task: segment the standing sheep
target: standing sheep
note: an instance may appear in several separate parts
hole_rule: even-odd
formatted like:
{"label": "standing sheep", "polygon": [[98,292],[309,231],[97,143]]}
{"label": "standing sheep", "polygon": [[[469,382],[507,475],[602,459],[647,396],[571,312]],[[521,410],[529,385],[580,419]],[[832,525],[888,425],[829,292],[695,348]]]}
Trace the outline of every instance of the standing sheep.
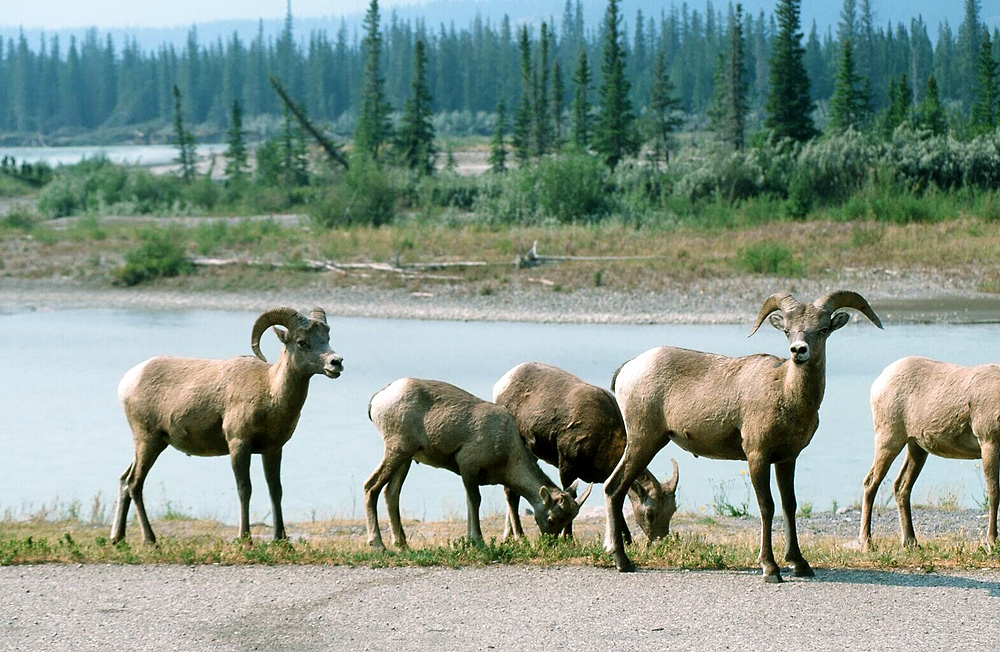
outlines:
{"label": "standing sheep", "polygon": [[[145,511],[142,493],[145,478],[160,453],[170,445],[188,455],[207,456],[230,455],[240,501],[240,537],[249,538],[250,457],[254,452],[261,455],[273,509],[275,539],[286,538],[281,509],[280,470],[282,447],[292,436],[307,394],[310,377],[321,373],[332,379],[341,376],[343,358],[330,349],[326,313],[318,307],[307,318],[293,309],[281,307],[263,312],[253,325],[251,343],[254,355],[218,360],[165,357],[154,357],[130,369],[119,383],[119,397],[131,429],[135,445],[135,458],[120,479],[120,489],[111,538],[112,544],[124,539],[129,506],[133,500],[146,544],[156,543]],[[269,365],[259,349],[260,338],[271,325],[284,347],[277,363]]]}
{"label": "standing sheep", "polygon": [[786,560],[791,562],[796,576],[810,576],[814,573],[800,551],[795,524],[794,468],[798,454],[809,444],[819,425],[818,412],[825,389],[825,343],[830,333],[846,325],[851,317],[840,309],[855,308],[881,329],[878,317],[863,297],[851,291],[838,291],[805,305],[786,294],[772,294],[762,305],[751,336],[769,316],[771,325],[787,335],[791,360],[762,354],[736,358],[670,347],[654,348],[627,362],[618,370],[612,384],[626,424],[627,445],[623,457],[605,485],[607,508],[605,547],[622,573],[635,568],[624,551],[622,506],[627,490],[657,452],[671,441],[694,455],[718,459],[747,460],[761,516],[760,562],[766,582],[781,582],[781,575],[773,554],[771,532],[774,507],[770,486],[770,467],[773,463],[785,518]]}
{"label": "standing sheep", "polygon": [[870,549],[872,508],[879,487],[893,461],[905,445],[907,455],[894,485],[903,547],[916,545],[910,502],[912,488],[930,453],[941,457],[957,459],[981,459],[989,504],[988,542],[992,546],[997,542],[997,516],[1000,491],[1000,364],[990,364],[966,367],[919,357],[907,357],[890,364],[872,385],[870,399],[875,431],[875,454],[873,464],[864,482],[860,543],[864,550]]}
{"label": "standing sheep", "polygon": [[577,515],[580,505],[567,493],[557,488],[543,472],[519,435],[513,418],[506,409],[480,399],[457,387],[440,381],[403,378],[395,381],[374,395],[369,403],[369,416],[384,440],[384,458],[364,484],[368,543],[375,548],[384,549],[377,518],[377,498],[383,486],[394,540],[398,547],[407,548],[399,510],[399,495],[412,461],[449,470],[461,476],[467,494],[468,538],[477,543],[483,542],[479,516],[481,485],[500,484],[518,493],[533,505],[536,522],[543,533],[556,535]]}
{"label": "standing sheep", "polygon": [[[527,362],[510,369],[493,387],[493,401],[510,411],[529,450],[541,459],[557,467],[562,486],[569,489],[575,481],[604,482],[615,468],[625,449],[625,425],[613,393],[590,384],[559,368],[538,362]],[[676,510],[677,462],[671,459],[674,471],[672,480],[661,484],[651,472],[643,470],[627,492],[637,521],[650,541],[668,536],[671,517]],[[518,510],[518,495],[505,489],[509,507],[505,537],[510,532],[516,537],[523,536]],[[563,533],[572,536],[571,522]]]}

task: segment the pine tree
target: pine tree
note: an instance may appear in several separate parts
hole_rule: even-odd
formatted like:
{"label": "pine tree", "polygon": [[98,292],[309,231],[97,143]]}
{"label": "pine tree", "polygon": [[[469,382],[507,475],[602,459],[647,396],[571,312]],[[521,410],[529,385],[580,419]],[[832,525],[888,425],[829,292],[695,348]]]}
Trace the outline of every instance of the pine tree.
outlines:
{"label": "pine tree", "polygon": [[834,132],[841,132],[851,128],[859,130],[865,125],[871,112],[870,101],[864,81],[856,71],[852,41],[848,39],[841,44],[841,57],[840,66],[835,80],[834,93],[830,106],[831,119],[829,128]]}
{"label": "pine tree", "polygon": [[817,132],[811,116],[814,106],[810,96],[810,82],[803,63],[804,50],[801,44],[802,35],[799,31],[800,23],[800,0],[780,0],[776,10],[778,32],[774,41],[770,65],[770,93],[767,101],[765,126],[773,131],[776,136],[799,141],[806,141],[816,136]]}
{"label": "pine tree", "polygon": [[533,124],[533,118],[532,97],[533,93],[531,55],[531,47],[527,29],[527,26],[522,26],[519,39],[519,46],[521,62],[521,101],[515,120],[512,138],[516,159],[522,164],[528,161],[531,155]]}
{"label": "pine tree", "polygon": [[989,31],[984,29],[978,62],[974,99],[971,112],[971,125],[974,131],[980,133],[989,133],[995,131],[998,123],[998,101],[1000,101],[1000,89],[998,89],[998,65],[992,54],[992,44]]}
{"label": "pine tree", "polygon": [[896,79],[891,79],[887,95],[889,104],[882,116],[881,125],[882,136],[887,139],[891,139],[896,128],[911,118],[913,98],[913,94],[904,72],[897,83]]}
{"label": "pine tree", "polygon": [[196,172],[195,167],[195,143],[193,135],[184,128],[182,96],[178,85],[173,85],[174,105],[174,131],[175,145],[178,150],[178,156],[175,160],[180,166],[181,177],[185,181],[193,180]]}
{"label": "pine tree", "polygon": [[374,158],[378,157],[381,147],[391,138],[391,124],[389,118],[391,108],[385,98],[380,62],[382,46],[378,0],[371,0],[364,22],[364,26],[366,34],[362,44],[367,56],[364,77],[359,118],[355,133],[355,143],[356,149]]}
{"label": "pine tree", "polygon": [[590,145],[591,129],[591,110],[589,99],[592,78],[587,56],[585,50],[581,50],[576,70],[573,78],[574,92],[572,109],[573,119],[573,129],[572,140],[574,147],[583,152],[588,151]]}
{"label": "pine tree", "polygon": [[734,14],[730,15],[729,46],[723,69],[722,81],[724,86],[721,121],[717,132],[721,140],[731,145],[738,150],[745,146],[746,120],[748,110],[745,56],[745,41],[743,33],[743,12],[742,5],[738,3]]}
{"label": "pine tree", "polygon": [[411,97],[406,101],[402,118],[400,123],[396,145],[400,156],[407,167],[428,174],[433,173],[437,151],[434,144],[435,132],[432,122],[432,100],[427,79],[427,56],[423,40],[416,40],[414,55],[414,68],[411,86]]}
{"label": "pine tree", "polygon": [[965,17],[959,28],[957,42],[958,66],[957,64],[958,81],[957,86],[965,106],[970,106],[973,102],[978,79],[978,65],[981,49],[980,45],[983,26],[980,20],[980,0],[965,0]]}
{"label": "pine tree", "polygon": [[283,110],[282,130],[280,134],[280,168],[283,183],[294,187],[307,185],[309,181],[307,151],[304,135],[287,106]]}
{"label": "pine tree", "polygon": [[563,100],[565,89],[562,77],[560,60],[556,59],[553,66],[553,76],[551,100],[551,119],[553,128],[551,142],[551,148],[555,151],[559,151],[562,147],[564,143],[563,104]]}
{"label": "pine tree", "polygon": [[621,19],[618,8],[618,0],[609,0],[604,22],[604,36],[602,68],[602,82],[599,92],[598,116],[594,131],[594,147],[612,171],[625,156],[637,154],[639,142],[635,131],[633,108],[629,99],[630,83],[626,76],[626,53],[622,43],[621,30]]}
{"label": "pine tree", "polygon": [[534,138],[533,151],[536,156],[543,156],[551,150],[552,130],[550,111],[549,88],[548,84],[550,39],[547,23],[543,21],[541,25],[538,58],[533,72],[532,101],[535,114],[533,122],[534,130]]}
{"label": "pine tree", "polygon": [[491,143],[491,149],[489,159],[490,171],[499,174],[505,172],[507,168],[506,129],[506,106],[505,101],[501,98],[497,106],[496,113],[496,124]]}
{"label": "pine tree", "polygon": [[242,126],[242,109],[238,100],[234,98],[232,102],[230,125],[226,133],[227,148],[225,152],[226,165],[225,172],[230,181],[239,182],[244,179],[248,168],[248,158],[244,132]]}
{"label": "pine tree", "polygon": [[945,112],[940,102],[937,83],[934,75],[930,75],[927,82],[927,86],[924,98],[917,110],[918,124],[922,127],[929,130],[935,135],[944,135],[947,131],[947,124]]}
{"label": "pine tree", "polygon": [[674,86],[671,81],[667,70],[665,54],[661,48],[656,54],[653,67],[649,109],[644,117],[647,139],[651,144],[654,164],[658,166],[661,158],[667,166],[670,160],[671,136],[683,123],[681,115],[681,101],[674,96]]}

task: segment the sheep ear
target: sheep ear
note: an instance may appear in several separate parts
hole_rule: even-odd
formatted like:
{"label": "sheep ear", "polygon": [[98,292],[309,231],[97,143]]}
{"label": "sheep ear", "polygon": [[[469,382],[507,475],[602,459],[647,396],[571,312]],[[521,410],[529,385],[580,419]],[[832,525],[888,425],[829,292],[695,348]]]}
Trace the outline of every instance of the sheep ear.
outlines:
{"label": "sheep ear", "polygon": [[551,492],[548,487],[542,486],[539,490],[539,494],[544,506],[547,508],[551,507],[553,503],[553,500]]}
{"label": "sheep ear", "polygon": [[850,316],[847,312],[841,311],[836,313],[831,317],[830,332],[834,331],[846,325],[850,320]]}
{"label": "sheep ear", "polygon": [[283,344],[287,344],[289,339],[289,335],[287,330],[286,330],[276,326],[272,329],[278,338]]}
{"label": "sheep ear", "polygon": [[779,312],[774,312],[769,317],[769,323],[775,328],[781,331],[784,331],[786,327],[785,319],[783,313]]}

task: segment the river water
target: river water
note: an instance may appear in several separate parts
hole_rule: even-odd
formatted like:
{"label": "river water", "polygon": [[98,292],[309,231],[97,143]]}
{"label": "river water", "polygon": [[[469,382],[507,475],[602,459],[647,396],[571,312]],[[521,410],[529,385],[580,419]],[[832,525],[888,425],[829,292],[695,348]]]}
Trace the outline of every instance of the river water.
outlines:
{"label": "river water", "polygon": [[[0,147],[0,156],[13,156],[18,163],[44,161],[53,166],[75,164],[86,158],[92,158],[99,155],[105,156],[114,163],[148,166],[172,165],[177,157],[177,148],[172,145],[113,145],[111,146],[72,146],[50,147]],[[201,144],[196,147],[197,157],[202,158],[221,152],[226,148],[224,144]]]}
{"label": "river water", "polygon": [[[650,347],[667,344],[736,355],[763,352],[785,355],[787,339],[766,325],[750,340],[747,326],[646,326],[449,322],[336,318],[335,306],[329,306],[332,347],[345,357],[345,372],[339,380],[315,377],[297,431],[285,448],[283,467],[284,503],[287,520],[363,516],[362,483],[381,460],[382,441],[366,415],[370,396],[399,376],[444,379],[489,400],[494,382],[519,362],[540,359],[606,387],[618,365]],[[256,315],[248,312],[190,311],[84,310],[0,314],[0,471],[0,511],[21,518],[57,501],[64,506],[78,500],[86,517],[95,496],[113,504],[118,477],[129,464],[134,448],[117,396],[117,382],[130,367],[156,354],[215,357],[249,354],[250,328]],[[820,510],[856,502],[873,453],[868,393],[871,384],[885,366],[904,355],[924,355],[968,365],[994,360],[1000,325],[891,325],[883,332],[863,321],[835,333],[828,342],[828,379],[819,432],[800,456],[796,481],[798,500]],[[160,456],[146,483],[147,506],[154,515],[170,510],[232,523],[238,519],[238,502],[228,458],[190,458],[170,448]],[[745,463],[698,459],[670,445],[650,465],[661,479],[669,472],[671,455],[678,459],[681,476],[678,498],[682,509],[712,511],[713,494],[724,485],[733,504],[749,500],[753,512],[756,508],[744,475]],[[413,465],[402,491],[403,516],[422,519],[465,518],[465,498],[460,478],[446,471]],[[918,502],[953,497],[967,507],[985,495],[978,463],[930,457],[913,494]],[[270,507],[258,457],[254,457],[252,517],[269,520]],[[500,489],[484,490],[484,511],[499,511],[504,503]],[[262,349],[272,361],[279,353],[277,339],[268,332]],[[888,500],[901,455],[878,499]],[[598,485],[588,504],[599,506],[604,498]]]}

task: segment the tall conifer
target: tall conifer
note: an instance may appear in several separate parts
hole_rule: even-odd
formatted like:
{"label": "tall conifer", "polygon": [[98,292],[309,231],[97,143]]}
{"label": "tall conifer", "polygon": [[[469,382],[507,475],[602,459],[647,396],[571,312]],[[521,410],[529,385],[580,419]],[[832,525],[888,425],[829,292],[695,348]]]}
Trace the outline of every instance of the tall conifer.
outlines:
{"label": "tall conifer", "polygon": [[802,34],[800,30],[800,0],[779,0],[775,13],[778,25],[778,29],[773,46],[770,69],[770,92],[766,106],[767,117],[764,124],[779,137],[805,142],[818,134],[811,116],[814,106],[810,94],[810,82],[803,63],[804,50],[801,44]]}

